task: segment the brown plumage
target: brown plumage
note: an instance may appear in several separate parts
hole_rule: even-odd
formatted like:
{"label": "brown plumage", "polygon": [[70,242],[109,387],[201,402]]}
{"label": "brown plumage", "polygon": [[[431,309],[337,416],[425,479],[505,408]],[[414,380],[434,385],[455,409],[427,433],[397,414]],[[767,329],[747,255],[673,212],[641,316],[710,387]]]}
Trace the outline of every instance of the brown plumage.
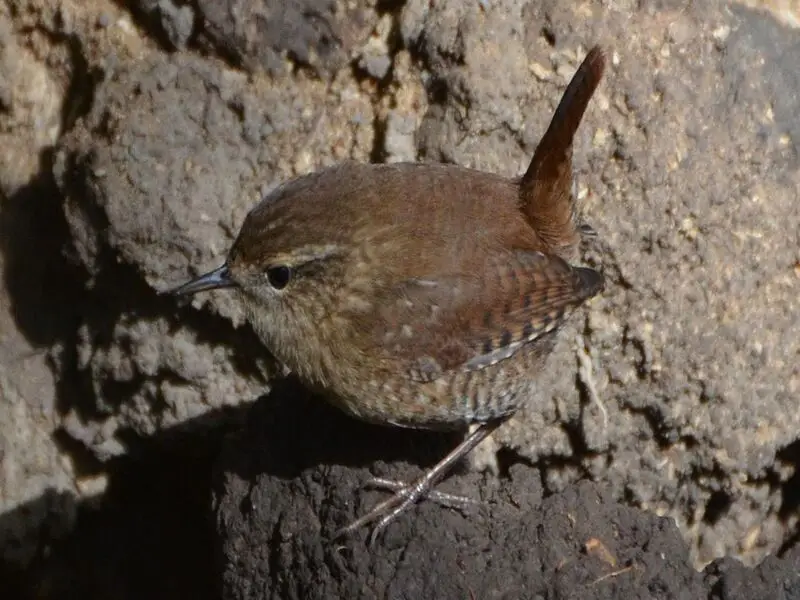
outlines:
{"label": "brown plumage", "polygon": [[567,260],[573,258],[579,239],[575,221],[575,203],[572,197],[572,141],[590,100],[601,80],[605,67],[605,57],[599,48],[595,47],[588,54],[568,86],[545,134],[538,145],[528,169],[522,178],[520,188],[521,208],[531,226],[551,252],[555,252]]}
{"label": "brown plumage", "polygon": [[537,393],[536,377],[552,347],[554,334],[570,313],[603,288],[603,278],[596,270],[568,265],[580,239],[572,190],[572,140],[591,96],[603,75],[604,58],[600,48],[592,49],[571,82],[523,178],[512,179],[451,165],[431,164],[366,165],[349,162],[290,181],[267,196],[248,215],[224,266],[175,290],[182,295],[219,287],[233,287],[242,295],[250,324],[273,353],[310,386],[324,390],[333,403],[354,416],[374,423],[433,429],[479,427],[428,473],[409,486],[381,482],[398,493],[337,534],[349,532],[370,521],[379,520],[373,535],[423,495],[450,503],[454,500],[430,490],[450,467]]}

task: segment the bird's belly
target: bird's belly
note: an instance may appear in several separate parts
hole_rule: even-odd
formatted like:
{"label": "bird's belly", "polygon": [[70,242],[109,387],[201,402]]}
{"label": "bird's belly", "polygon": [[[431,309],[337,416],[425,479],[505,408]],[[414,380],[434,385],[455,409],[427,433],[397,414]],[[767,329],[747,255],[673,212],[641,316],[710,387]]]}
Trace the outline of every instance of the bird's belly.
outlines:
{"label": "bird's belly", "polygon": [[511,415],[538,393],[537,376],[544,365],[545,349],[533,345],[523,348],[507,359],[477,370],[455,370],[432,382],[419,382],[404,376],[395,376],[384,379],[371,378],[355,392],[349,390],[330,400],[340,408],[355,417],[369,422],[422,429],[460,429],[469,425]]}

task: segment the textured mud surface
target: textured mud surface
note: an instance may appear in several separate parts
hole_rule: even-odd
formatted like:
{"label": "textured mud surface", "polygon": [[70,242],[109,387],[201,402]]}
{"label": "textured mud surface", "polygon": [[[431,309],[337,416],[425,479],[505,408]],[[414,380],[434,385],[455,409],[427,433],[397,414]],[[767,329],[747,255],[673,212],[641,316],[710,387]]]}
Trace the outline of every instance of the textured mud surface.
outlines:
{"label": "textured mud surface", "polygon": [[[800,172],[798,168],[800,35],[785,3],[774,12],[725,3],[484,2],[305,2],[69,2],[12,0],[0,8],[0,546],[5,564],[0,578],[40,597],[99,596],[291,597],[708,597],[723,598],[796,597],[800,440]],[[594,42],[610,50],[610,67],[579,132],[575,150],[576,187],[586,219],[601,235],[582,258],[606,272],[607,290],[563,330],[545,385],[550,391],[497,433],[447,485],[485,502],[468,517],[424,503],[403,518],[372,551],[359,540],[342,548],[326,546],[321,538],[381,496],[357,491],[371,471],[409,478],[453,447],[453,438],[386,430],[353,423],[290,384],[245,323],[236,300],[220,291],[181,305],[158,292],[221,261],[249,207],[284,179],[341,161],[445,160],[510,175],[522,172],[575,66]]]}
{"label": "textured mud surface", "polygon": [[[544,470],[510,459],[501,463],[501,481],[472,472],[452,477],[441,489],[471,496],[480,503],[463,514],[425,502],[395,523],[373,547],[367,546],[365,534],[341,543],[329,543],[325,538],[383,497],[380,492],[359,492],[360,485],[373,475],[407,480],[420,474],[419,465],[431,465],[454,443],[445,436],[404,433],[360,425],[311,398],[296,385],[279,386],[249,414],[248,425],[229,439],[215,468],[214,502],[219,554],[223,557],[222,594],[225,598],[646,598],[792,598],[800,595],[800,557],[795,549],[781,559],[770,557],[753,570],[730,558],[710,563],[702,573],[693,568],[688,548],[673,520],[617,503],[606,485],[583,482],[545,497]],[[309,441],[297,447],[298,435]]]}

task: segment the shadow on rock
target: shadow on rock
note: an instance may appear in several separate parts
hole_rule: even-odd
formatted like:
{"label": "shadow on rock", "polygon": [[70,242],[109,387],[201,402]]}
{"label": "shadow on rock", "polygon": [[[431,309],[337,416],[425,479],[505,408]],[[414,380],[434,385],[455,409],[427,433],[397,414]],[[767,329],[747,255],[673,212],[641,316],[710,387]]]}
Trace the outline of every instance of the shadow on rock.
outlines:
{"label": "shadow on rock", "polygon": [[[10,197],[3,200],[0,212],[0,250],[4,266],[4,284],[10,298],[12,313],[19,329],[33,346],[46,346],[68,337],[74,332],[84,304],[83,272],[68,260],[65,252],[70,238],[67,226],[61,207],[62,197],[47,167],[43,167],[39,176]],[[51,159],[45,154],[42,159],[46,162]]]}
{"label": "shadow on rock", "polygon": [[[178,427],[132,445],[130,455],[106,463],[109,485],[101,497],[76,505],[71,496],[61,502],[72,502],[71,510],[76,513],[75,528],[67,535],[44,530],[40,531],[41,545],[38,555],[24,571],[0,566],[3,591],[14,590],[3,597],[58,600],[77,597],[89,600],[108,598],[129,599],[195,598],[199,600],[219,598],[219,588],[214,568],[213,529],[209,511],[211,466],[225,435],[245,418],[247,411],[241,407],[221,414],[203,416],[184,428]],[[11,527],[35,510],[55,510],[52,499],[41,498],[0,517],[0,528]]]}

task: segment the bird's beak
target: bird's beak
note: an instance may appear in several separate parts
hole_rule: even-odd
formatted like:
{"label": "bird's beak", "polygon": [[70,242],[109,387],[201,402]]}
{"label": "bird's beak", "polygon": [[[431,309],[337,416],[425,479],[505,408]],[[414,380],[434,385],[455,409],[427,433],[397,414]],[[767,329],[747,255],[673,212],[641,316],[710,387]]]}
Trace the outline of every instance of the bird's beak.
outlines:
{"label": "bird's beak", "polygon": [[173,295],[191,295],[203,291],[231,287],[235,287],[236,283],[232,280],[227,265],[224,264],[216,269],[198,277],[168,292]]}

